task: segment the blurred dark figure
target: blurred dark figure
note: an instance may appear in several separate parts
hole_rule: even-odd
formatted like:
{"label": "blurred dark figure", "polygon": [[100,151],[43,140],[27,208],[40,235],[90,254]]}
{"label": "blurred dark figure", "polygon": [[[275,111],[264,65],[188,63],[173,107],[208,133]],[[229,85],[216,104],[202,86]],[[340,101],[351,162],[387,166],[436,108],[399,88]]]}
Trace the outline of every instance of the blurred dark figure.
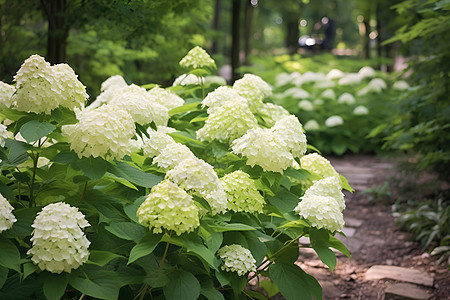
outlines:
{"label": "blurred dark figure", "polygon": [[332,49],[334,44],[335,30],[335,21],[326,17],[323,17],[320,22],[315,23],[313,32],[311,36],[301,36],[298,41],[299,47],[307,49],[316,51],[321,50],[327,50],[327,51]]}
{"label": "blurred dark figure", "polygon": [[325,37],[320,45],[321,48],[327,50],[331,50],[333,47],[334,38],[335,34],[335,24],[334,20],[326,17],[323,17],[321,21],[322,25],[324,29],[324,33]]}

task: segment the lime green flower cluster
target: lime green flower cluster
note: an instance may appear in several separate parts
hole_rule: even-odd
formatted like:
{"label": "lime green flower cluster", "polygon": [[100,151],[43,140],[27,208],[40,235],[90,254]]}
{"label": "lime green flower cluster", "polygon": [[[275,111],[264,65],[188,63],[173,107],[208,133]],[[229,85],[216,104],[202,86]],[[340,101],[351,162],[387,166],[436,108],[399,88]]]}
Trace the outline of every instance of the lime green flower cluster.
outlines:
{"label": "lime green flower cluster", "polygon": [[14,208],[2,194],[0,194],[0,233],[11,228],[12,226],[17,220],[12,212]]}
{"label": "lime green flower cluster", "polygon": [[86,220],[83,214],[76,208],[61,202],[46,205],[37,215],[32,226],[34,228],[31,239],[32,246],[27,253],[32,255],[31,261],[38,265],[41,270],[46,270],[53,273],[69,272],[70,273],[72,269],[76,269],[88,260],[89,254],[88,248],[90,243],[81,229],[91,225]]}
{"label": "lime green flower cluster", "polygon": [[238,169],[237,171],[227,174],[220,179],[220,181],[227,195],[228,201],[228,209],[232,210],[235,212],[263,213],[263,207],[265,203],[264,199],[257,189],[254,180],[252,180],[248,174]]}
{"label": "lime green flower cluster", "polygon": [[214,61],[205,50],[198,46],[196,46],[188,52],[186,56],[181,59],[179,63],[180,66],[186,68],[191,68],[196,69],[206,67],[210,67],[215,68],[216,66]]}
{"label": "lime green flower cluster", "polygon": [[288,111],[281,106],[276,104],[270,103],[264,103],[260,106],[256,107],[254,112],[259,114],[262,115],[268,126],[272,126],[278,121],[285,117],[289,116],[290,114]]}
{"label": "lime green flower cluster", "polygon": [[161,152],[166,146],[175,142],[173,138],[167,134],[166,129],[170,127],[159,126],[157,131],[152,129],[148,130],[149,138],[144,139],[143,147],[144,155],[151,157],[154,157],[160,154]]}
{"label": "lime green flower cluster", "polygon": [[174,142],[170,143],[160,151],[160,154],[153,158],[153,162],[163,169],[168,170],[172,169],[184,160],[191,158],[195,158],[195,156],[188,147],[184,145],[179,143]]}
{"label": "lime green flower cluster", "polygon": [[192,231],[199,226],[199,217],[198,215],[199,209],[195,204],[190,195],[176,184],[168,180],[164,180],[152,188],[151,192],[139,208],[137,212],[138,219],[140,223],[152,229],[154,233],[161,233],[162,229],[174,231],[178,236],[183,233]]}
{"label": "lime green flower cluster", "polygon": [[220,86],[213,91],[207,94],[207,95],[202,101],[202,107],[208,106],[207,113],[212,114],[215,110],[223,105],[228,101],[232,101],[239,102],[244,104],[248,104],[248,100],[245,98],[240,96],[236,90],[230,87],[226,86]]}
{"label": "lime green flower cluster", "polygon": [[71,67],[66,64],[60,64],[52,66],[42,57],[38,55],[31,55],[23,64],[14,77],[16,84],[16,91],[12,97],[13,107],[20,111],[51,114],[49,113],[60,106],[66,107],[72,110],[76,108],[83,108],[88,96],[84,85],[78,79]]}
{"label": "lime green flower cluster", "polygon": [[270,85],[263,80],[263,79],[256,75],[250,74],[246,74],[240,79],[235,81],[233,85],[233,89],[235,89],[238,93],[249,101],[249,106],[252,110],[255,107],[262,105],[262,100],[272,94],[272,89]]}
{"label": "lime green flower cluster", "polygon": [[0,110],[6,109],[11,107],[12,103],[12,95],[13,95],[15,91],[15,87],[12,85],[10,85],[1,81],[0,82]]}
{"label": "lime green flower cluster", "polygon": [[155,87],[148,91],[148,93],[152,98],[153,100],[169,110],[183,105],[184,104],[184,100],[176,94],[173,92],[165,89],[158,86]]}
{"label": "lime green flower cluster", "polygon": [[234,244],[226,246],[219,249],[218,253],[223,262],[221,269],[230,272],[236,272],[240,276],[247,274],[249,272],[256,272],[256,261],[249,250],[245,248],[238,244]]}
{"label": "lime green flower cluster", "polygon": [[316,153],[313,153],[302,156],[300,159],[301,167],[306,170],[317,175],[321,178],[332,177],[337,177],[340,182],[340,177],[338,173],[328,160],[324,157]]}

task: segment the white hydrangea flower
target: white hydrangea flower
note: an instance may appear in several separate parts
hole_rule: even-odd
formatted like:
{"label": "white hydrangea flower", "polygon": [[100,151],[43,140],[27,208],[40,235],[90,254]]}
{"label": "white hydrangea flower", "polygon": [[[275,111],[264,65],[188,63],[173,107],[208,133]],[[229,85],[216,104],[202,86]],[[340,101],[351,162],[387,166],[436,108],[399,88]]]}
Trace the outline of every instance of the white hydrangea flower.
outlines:
{"label": "white hydrangea flower", "polygon": [[128,85],[125,80],[121,75],[114,75],[105,80],[101,85],[101,92],[105,92],[107,90],[112,88],[112,89],[124,87],[128,86]]}
{"label": "white hydrangea flower", "polygon": [[254,180],[252,180],[248,174],[238,169],[237,171],[227,174],[220,179],[220,181],[227,195],[228,201],[228,209],[232,210],[235,212],[247,212],[252,213],[257,212],[262,213],[264,204],[265,204],[264,199],[257,189]]}
{"label": "white hydrangea flower", "polygon": [[328,99],[332,100],[337,98],[336,97],[334,90],[330,89],[326,89],[328,90],[323,91],[320,96],[320,97],[324,99]]}
{"label": "white hydrangea flower", "polygon": [[2,194],[0,194],[0,233],[11,228],[12,226],[17,220],[12,212],[14,208]]}
{"label": "white hydrangea flower", "polygon": [[207,96],[203,99],[202,103],[202,107],[208,106],[207,113],[210,114],[216,109],[222,106],[226,102],[232,100],[246,104],[248,104],[248,100],[237,93],[237,91],[230,87],[224,86],[220,86],[213,91],[207,94]]}
{"label": "white hydrangea flower", "polygon": [[272,90],[271,86],[267,83],[260,77],[256,75],[250,74],[246,74],[240,79],[235,81],[233,85],[233,89],[235,89],[238,93],[240,95],[245,98],[249,101],[249,106],[252,110],[253,107],[261,105],[264,98],[268,97],[272,94]]}
{"label": "white hydrangea flower", "polygon": [[313,101],[313,104],[319,106],[323,104],[324,103],[322,99],[317,99]]}
{"label": "white hydrangea flower", "polygon": [[231,245],[224,246],[218,250],[218,256],[222,259],[223,263],[221,269],[230,272],[236,272],[240,276],[244,275],[250,272],[256,272],[256,261],[249,250],[245,248],[238,244],[233,244]]}
{"label": "white hydrangea flower", "polygon": [[190,149],[186,146],[182,144],[178,143],[169,143],[161,150],[160,154],[153,159],[153,162],[157,164],[160,167],[164,169],[169,170],[173,168],[184,160],[190,158],[195,158],[195,156]]}
{"label": "white hydrangea flower", "polygon": [[374,77],[375,75],[375,70],[371,67],[367,66],[363,66],[358,72],[359,75],[363,78]]}
{"label": "white hydrangea flower", "polygon": [[182,85],[180,86],[193,85],[201,85],[202,82],[204,82],[204,78],[203,77],[199,77],[193,74],[183,74],[179,76],[178,76],[173,83],[173,86]]}
{"label": "white hydrangea flower", "polygon": [[153,121],[157,126],[161,125],[166,126],[169,118],[168,108],[155,101],[153,96],[149,95],[145,88],[133,84],[116,90],[115,91],[114,95],[108,103],[109,104],[114,105],[128,112],[133,118],[135,122],[142,125],[151,123]]}
{"label": "white hydrangea flower", "polygon": [[310,111],[314,110],[314,105],[308,100],[300,100],[302,101],[298,102],[298,108],[300,108],[302,110],[306,111]]}
{"label": "white hydrangea flower", "polygon": [[184,100],[179,96],[173,92],[165,89],[158,86],[155,87],[148,91],[148,94],[153,97],[152,99],[156,102],[165,107],[169,110],[183,105],[184,104]]}
{"label": "white hydrangea flower", "polygon": [[105,157],[109,155],[119,159],[130,152],[130,143],[131,139],[135,134],[135,127],[133,119],[128,112],[110,104],[104,105],[92,110],[82,111],[77,115],[78,123],[71,125],[66,125],[62,126],[62,134],[67,137],[71,149],[75,151],[80,158],[84,156],[87,157],[91,156],[96,157],[100,156]]}
{"label": "white hydrangea flower", "polygon": [[145,156],[154,157],[160,154],[161,152],[167,145],[176,143],[172,137],[167,134],[171,132],[166,132],[165,127],[158,127],[157,131],[150,129],[148,130],[149,138],[145,138],[143,148]]}
{"label": "white hydrangea flower", "polygon": [[407,82],[403,80],[399,80],[394,83],[392,87],[393,87],[393,89],[402,91],[408,89],[410,87],[408,83]]}
{"label": "white hydrangea flower", "polygon": [[216,67],[215,62],[206,51],[202,48],[198,46],[196,46],[188,52],[186,56],[181,59],[179,63],[180,66],[186,68],[192,68],[194,69],[206,67],[210,67],[214,68]]}
{"label": "white hydrangea flower", "polygon": [[13,103],[12,96],[16,90],[14,86],[0,81],[0,110],[6,109],[11,107],[12,103]]}
{"label": "white hydrangea flower", "polygon": [[342,78],[344,75],[344,74],[341,70],[337,69],[333,69],[329,71],[326,76],[327,79],[330,80]]}
{"label": "white hydrangea flower", "polygon": [[226,79],[220,76],[209,75],[211,76],[205,76],[204,83],[207,84],[214,84],[218,85],[223,86],[227,84]]}
{"label": "white hydrangea flower", "polygon": [[174,183],[164,179],[163,181],[154,186],[144,202],[142,203],[137,212],[139,223],[152,229],[154,233],[162,233],[164,229],[174,231],[178,236],[186,232],[190,232],[199,226],[199,209],[195,204],[191,196],[185,191]]}
{"label": "white hydrangea flower", "polygon": [[276,86],[282,86],[287,84],[291,82],[293,79],[291,75],[285,72],[281,72],[283,73],[278,73],[275,78],[276,84]]}
{"label": "white hydrangea flower", "polygon": [[318,229],[323,228],[327,229],[333,232],[336,231],[341,231],[344,225],[343,215],[340,209],[338,202],[334,198],[329,196],[315,195],[304,195],[301,199],[294,211],[304,218],[310,222],[312,226],[318,228]]}
{"label": "white hydrangea flower", "polygon": [[317,175],[321,178],[332,177],[340,178],[339,174],[331,164],[329,160],[320,155],[316,153],[312,153],[302,156],[300,159],[301,167],[306,170]]}
{"label": "white hydrangea flower", "polygon": [[20,111],[49,114],[52,110],[62,106],[66,107],[72,110],[76,108],[83,108],[88,96],[84,85],[78,80],[77,76],[71,68],[66,64],[60,64],[52,66],[39,55],[31,55],[23,64],[14,77],[16,84],[16,91],[12,98],[14,108]]}
{"label": "white hydrangea flower", "polygon": [[288,89],[282,94],[287,97],[291,97],[295,99],[306,99],[310,97],[310,93],[306,91],[303,89],[297,87],[293,87],[293,88]]}
{"label": "white hydrangea flower", "polygon": [[264,118],[267,124],[267,126],[272,126],[278,121],[285,117],[290,115],[290,113],[283,107],[279,105],[271,103],[264,103],[260,106],[256,107],[254,112],[257,113],[261,114],[269,118]]}
{"label": "white hydrangea flower", "polygon": [[197,138],[202,141],[210,141],[217,140],[223,142],[229,143],[245,134],[249,129],[258,127],[257,121],[253,114],[245,103],[240,101],[237,99],[233,99],[228,101],[218,108],[214,109],[205,122],[205,125],[196,132]]}
{"label": "white hydrangea flower", "polygon": [[296,116],[292,115],[283,118],[275,123],[275,124],[272,128],[273,131],[283,143],[287,148],[288,151],[292,153],[294,157],[300,157],[304,155],[307,149],[307,140],[305,135],[303,132],[302,126]]}
{"label": "white hydrangea flower", "polygon": [[382,90],[387,88],[387,85],[383,79],[377,78],[375,78],[371,80],[368,85],[360,90],[359,90],[357,94],[360,96],[365,95],[372,92],[375,93],[380,93]]}
{"label": "white hydrangea flower", "polygon": [[227,207],[227,198],[219,179],[212,166],[200,159],[195,157],[186,159],[177,165],[166,173],[166,178],[177,184],[182,188],[188,191],[194,191],[207,200],[212,210],[212,214],[220,213],[225,211]]}
{"label": "white hydrangea flower", "polygon": [[351,94],[347,92],[341,94],[338,99],[338,102],[342,104],[350,104],[350,105],[355,103],[356,102],[355,97]]}
{"label": "white hydrangea flower", "polygon": [[111,99],[116,95],[116,91],[128,86],[124,79],[121,75],[114,75],[105,80],[101,85],[101,92],[97,97],[88,107],[88,109],[91,109],[96,108],[102,105],[110,103]]}
{"label": "white hydrangea flower", "polygon": [[348,85],[357,84],[361,82],[363,78],[362,77],[360,74],[356,73],[350,73],[343,76],[343,77],[339,79],[338,84],[341,85]]}
{"label": "white hydrangea flower", "polygon": [[258,165],[262,167],[264,171],[281,172],[292,165],[294,158],[292,154],[287,147],[284,140],[280,138],[279,134],[270,129],[255,128],[250,130],[243,136],[233,141],[232,145],[232,149],[235,154],[241,154],[247,158],[247,165],[253,166]]}
{"label": "white hydrangea flower", "polygon": [[355,107],[354,111],[353,109],[353,114],[358,115],[365,115],[369,114],[369,112],[368,108],[362,105]]}
{"label": "white hydrangea flower", "polygon": [[333,116],[331,116],[325,120],[325,125],[328,127],[333,127],[341,125],[344,123],[342,117],[335,115]]}
{"label": "white hydrangea flower", "polygon": [[74,269],[76,269],[88,260],[89,254],[88,248],[90,243],[81,229],[91,225],[86,220],[83,214],[76,208],[61,202],[46,205],[37,215],[32,226],[34,228],[31,239],[32,243],[32,248],[28,250],[27,254],[31,254],[33,263],[37,264],[41,270],[46,270],[53,273],[70,272]]}
{"label": "white hydrangea flower", "polygon": [[1,124],[0,125],[0,146],[3,147],[5,146],[5,141],[8,137],[8,133],[7,128],[5,125]]}
{"label": "white hydrangea flower", "polygon": [[305,123],[304,128],[307,131],[311,131],[318,130],[320,127],[317,121],[315,120],[310,120]]}
{"label": "white hydrangea flower", "polygon": [[303,197],[325,196],[332,197],[338,204],[340,211],[344,211],[346,204],[345,206],[344,194],[342,193],[342,189],[340,179],[336,176],[329,176],[314,182],[314,184],[307,189]]}
{"label": "white hydrangea flower", "polygon": [[301,83],[300,85],[307,83],[314,82],[325,81],[326,79],[325,73],[317,72],[308,71],[301,75]]}
{"label": "white hydrangea flower", "polygon": [[336,86],[336,83],[334,81],[330,80],[326,79],[328,80],[317,81],[314,86],[315,89],[323,89],[332,88]]}

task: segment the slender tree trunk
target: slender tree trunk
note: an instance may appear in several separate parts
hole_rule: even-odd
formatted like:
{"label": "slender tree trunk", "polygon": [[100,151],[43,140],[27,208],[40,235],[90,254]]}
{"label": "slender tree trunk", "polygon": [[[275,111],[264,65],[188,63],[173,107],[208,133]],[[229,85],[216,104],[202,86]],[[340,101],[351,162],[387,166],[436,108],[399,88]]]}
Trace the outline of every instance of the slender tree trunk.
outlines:
{"label": "slender tree trunk", "polygon": [[232,83],[240,77],[239,73],[237,71],[240,65],[239,55],[240,51],[240,6],[241,0],[233,0],[232,5],[232,39],[231,56],[232,78]]}
{"label": "slender tree trunk", "polygon": [[48,22],[47,45],[47,55],[46,59],[50,62],[54,64],[64,62],[66,61],[66,48],[68,35],[69,31],[69,27],[66,21],[67,5],[66,0],[41,0],[41,3],[45,12],[47,16]]}
{"label": "slender tree trunk", "polygon": [[244,47],[245,58],[244,63],[245,65],[249,65],[249,57],[251,50],[251,44],[252,26],[254,9],[252,5],[250,0],[247,0],[245,6],[245,16]]}
{"label": "slender tree trunk", "polygon": [[214,31],[215,31],[216,35],[214,38],[211,49],[211,53],[218,53],[219,51],[218,39],[217,35],[219,28],[220,20],[221,0],[216,0],[215,2],[214,15],[213,22],[212,26]]}
{"label": "slender tree trunk", "polygon": [[285,17],[286,30],[286,34],[285,45],[287,49],[288,53],[292,54],[296,53],[298,48],[299,28],[299,15],[295,12],[288,12]]}
{"label": "slender tree trunk", "polygon": [[363,45],[362,58],[365,59],[369,59],[370,57],[370,40],[369,36],[370,32],[370,28],[369,19],[364,19],[363,24],[365,28],[365,32],[362,38],[363,40]]}

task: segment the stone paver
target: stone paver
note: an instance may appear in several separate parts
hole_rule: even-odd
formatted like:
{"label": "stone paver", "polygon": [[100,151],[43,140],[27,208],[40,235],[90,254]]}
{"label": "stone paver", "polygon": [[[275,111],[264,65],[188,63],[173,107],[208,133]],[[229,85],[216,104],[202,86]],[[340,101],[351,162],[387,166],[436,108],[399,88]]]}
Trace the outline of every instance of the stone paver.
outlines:
{"label": "stone paver", "polygon": [[430,274],[418,270],[400,267],[395,266],[383,265],[374,265],[367,270],[365,274],[365,280],[393,279],[394,280],[412,283],[431,287],[433,286],[434,278]]}
{"label": "stone paver", "polygon": [[412,284],[406,283],[396,283],[389,286],[385,291],[384,300],[426,300],[430,298],[430,294],[424,289]]}

